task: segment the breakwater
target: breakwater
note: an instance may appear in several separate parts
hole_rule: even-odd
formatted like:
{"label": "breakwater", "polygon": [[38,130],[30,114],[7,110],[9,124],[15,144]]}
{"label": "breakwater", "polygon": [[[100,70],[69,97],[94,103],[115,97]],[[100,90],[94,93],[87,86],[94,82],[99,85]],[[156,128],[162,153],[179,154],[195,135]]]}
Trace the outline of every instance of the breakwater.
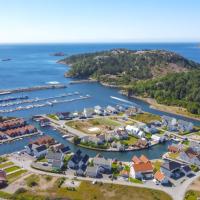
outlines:
{"label": "breakwater", "polygon": [[61,84],[55,84],[53,85],[43,85],[39,86],[27,87],[22,88],[10,89],[0,90],[0,95],[10,94],[13,93],[28,92],[41,90],[54,89],[58,89],[67,88],[67,85]]}

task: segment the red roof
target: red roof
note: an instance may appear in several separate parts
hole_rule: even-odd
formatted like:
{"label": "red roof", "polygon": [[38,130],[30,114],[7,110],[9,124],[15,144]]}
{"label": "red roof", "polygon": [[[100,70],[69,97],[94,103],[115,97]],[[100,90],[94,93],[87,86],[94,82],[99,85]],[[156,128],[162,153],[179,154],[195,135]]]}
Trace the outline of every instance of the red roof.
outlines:
{"label": "red roof", "polygon": [[158,171],[157,171],[154,176],[155,179],[159,181],[160,181],[164,180],[165,176],[162,172]]}
{"label": "red roof", "polygon": [[150,161],[146,163],[144,163],[144,162],[136,164],[133,165],[133,167],[136,173],[137,172],[149,172],[149,171],[153,172],[153,167]]}
{"label": "red roof", "polygon": [[137,156],[134,156],[132,159],[133,163],[133,167],[136,172],[146,172],[153,171],[153,167],[151,161],[145,156],[143,155],[138,158]]}

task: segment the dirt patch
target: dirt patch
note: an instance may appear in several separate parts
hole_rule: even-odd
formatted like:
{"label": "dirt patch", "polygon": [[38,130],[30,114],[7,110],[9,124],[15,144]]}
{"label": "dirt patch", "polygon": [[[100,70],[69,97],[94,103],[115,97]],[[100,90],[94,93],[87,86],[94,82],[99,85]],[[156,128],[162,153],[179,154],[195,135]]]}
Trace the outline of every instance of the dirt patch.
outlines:
{"label": "dirt patch", "polygon": [[200,178],[199,178],[196,180],[190,185],[189,190],[199,191],[200,193]]}

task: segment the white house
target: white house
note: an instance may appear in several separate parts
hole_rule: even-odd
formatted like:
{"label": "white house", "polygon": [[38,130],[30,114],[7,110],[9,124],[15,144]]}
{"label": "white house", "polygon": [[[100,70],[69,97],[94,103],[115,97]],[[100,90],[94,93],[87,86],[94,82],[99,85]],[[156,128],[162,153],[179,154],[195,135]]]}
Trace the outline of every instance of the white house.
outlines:
{"label": "white house", "polygon": [[92,117],[94,113],[94,109],[92,108],[84,108],[83,115],[87,118],[88,118]]}
{"label": "white house", "polygon": [[165,140],[165,136],[161,135],[163,136],[153,135],[152,134],[151,138],[153,141],[158,142],[164,142]]}
{"label": "white house", "polygon": [[41,145],[31,144],[27,144],[29,145],[25,146],[26,152],[30,155],[36,157],[34,158],[38,158],[46,155],[48,150],[47,149],[46,145]]}
{"label": "white house", "polygon": [[135,136],[141,138],[145,137],[145,133],[137,127],[136,126],[128,125],[127,125],[125,129],[128,133],[130,135]]}
{"label": "white house", "polygon": [[98,115],[102,115],[104,111],[102,107],[98,105],[94,107],[94,112]]}

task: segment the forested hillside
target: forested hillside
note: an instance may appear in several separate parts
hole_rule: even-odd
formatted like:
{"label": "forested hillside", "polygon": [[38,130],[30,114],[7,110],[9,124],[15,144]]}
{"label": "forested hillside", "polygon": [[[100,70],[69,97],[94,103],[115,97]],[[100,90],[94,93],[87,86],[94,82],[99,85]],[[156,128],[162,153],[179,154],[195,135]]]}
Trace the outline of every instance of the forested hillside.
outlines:
{"label": "forested hillside", "polygon": [[158,103],[169,105],[176,105],[181,106],[187,108],[188,111],[194,114],[200,114],[200,71],[198,70],[197,70],[189,72],[170,74],[162,78],[158,78],[153,80],[141,81],[139,81],[129,87],[129,94],[132,94],[146,97],[150,97],[156,99]]}

